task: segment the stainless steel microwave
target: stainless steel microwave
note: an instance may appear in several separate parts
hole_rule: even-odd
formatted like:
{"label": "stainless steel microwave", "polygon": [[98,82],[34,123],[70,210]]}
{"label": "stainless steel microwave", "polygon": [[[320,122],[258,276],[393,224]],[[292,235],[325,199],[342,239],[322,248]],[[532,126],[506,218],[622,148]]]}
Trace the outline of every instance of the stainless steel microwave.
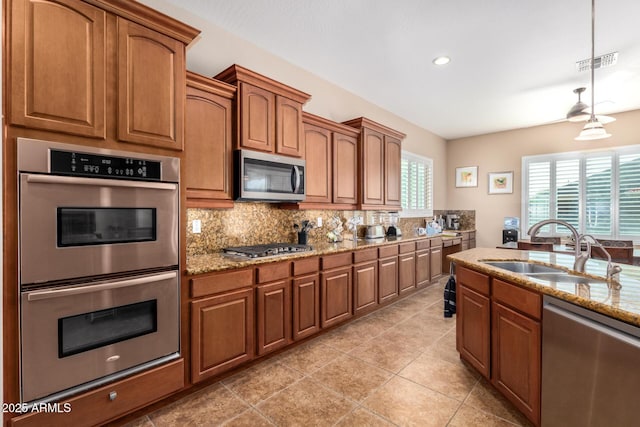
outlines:
{"label": "stainless steel microwave", "polygon": [[285,201],[290,202],[301,201],[305,200],[305,160],[301,159],[247,150],[238,150],[235,154],[236,176],[235,195],[237,200],[244,201],[263,201],[272,202]]}

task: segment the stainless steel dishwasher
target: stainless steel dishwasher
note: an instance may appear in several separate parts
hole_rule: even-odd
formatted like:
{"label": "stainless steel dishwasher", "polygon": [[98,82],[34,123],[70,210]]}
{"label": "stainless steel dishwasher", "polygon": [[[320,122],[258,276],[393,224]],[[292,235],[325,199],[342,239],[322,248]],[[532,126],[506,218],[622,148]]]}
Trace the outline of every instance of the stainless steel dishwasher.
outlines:
{"label": "stainless steel dishwasher", "polygon": [[552,297],[545,296],[543,310],[542,377],[542,426],[627,426],[638,425],[638,403],[640,399],[640,328],[608,317],[592,311]]}

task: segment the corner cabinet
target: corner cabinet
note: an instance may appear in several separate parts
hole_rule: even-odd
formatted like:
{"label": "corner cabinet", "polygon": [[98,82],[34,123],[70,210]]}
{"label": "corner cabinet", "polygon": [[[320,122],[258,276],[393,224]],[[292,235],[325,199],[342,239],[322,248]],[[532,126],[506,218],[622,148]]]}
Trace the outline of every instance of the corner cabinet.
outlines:
{"label": "corner cabinet", "polygon": [[10,124],[35,129],[177,150],[183,150],[184,95],[185,91],[185,46],[200,32],[144,6],[115,0],[97,0],[91,3],[69,0],[15,0],[10,2],[11,44],[8,115]]}
{"label": "corner cabinet", "polygon": [[233,163],[232,142],[232,103],[236,90],[233,86],[187,71],[187,79],[185,117],[185,166],[184,175],[186,189],[187,207],[216,208],[233,207],[232,194],[232,167]]}
{"label": "corner cabinet", "polygon": [[536,425],[540,425],[541,395],[541,329],[542,299],[539,293],[486,275],[457,265],[457,318],[456,323],[457,333],[456,346],[461,358],[467,361],[486,378],[531,421]]}
{"label": "corner cabinet", "polygon": [[360,192],[357,208],[366,210],[387,209],[399,210],[401,206],[401,142],[406,135],[366,118],[362,117],[345,122],[344,124],[361,130],[359,142],[359,152],[360,164],[358,170],[358,176]]}
{"label": "corner cabinet", "polygon": [[235,64],[215,76],[219,80],[234,85],[238,88],[237,103],[237,123],[238,135],[234,147],[240,149],[244,148],[296,157],[304,157],[304,144],[302,118],[302,106],[310,99],[310,95],[240,66]]}

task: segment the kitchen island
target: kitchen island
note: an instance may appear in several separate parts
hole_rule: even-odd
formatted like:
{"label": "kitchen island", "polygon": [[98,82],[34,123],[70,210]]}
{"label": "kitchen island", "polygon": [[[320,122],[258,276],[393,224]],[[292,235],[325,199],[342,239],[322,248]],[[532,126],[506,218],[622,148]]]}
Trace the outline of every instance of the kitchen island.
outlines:
{"label": "kitchen island", "polygon": [[[574,258],[571,254],[503,249],[478,248],[449,255],[448,259],[455,263],[457,282],[456,346],[461,358],[472,366],[537,426],[543,421],[545,388],[543,380],[545,369],[543,354],[551,348],[560,348],[560,354],[574,354],[577,348],[564,339],[550,347],[543,346],[551,332],[566,327],[550,327],[547,321],[547,305],[551,299],[567,302],[596,315],[615,320],[635,330],[640,326],[640,267],[623,265],[618,277],[606,280],[607,261],[588,259],[584,273],[573,272]],[[595,366],[586,370],[589,375],[581,375],[580,381],[587,377],[585,385],[575,385],[579,390],[595,383],[598,370]],[[583,405],[564,405],[570,417],[584,410],[591,416],[591,405],[587,402]],[[562,395],[571,396],[576,390],[569,386],[563,386]],[[518,267],[519,261],[526,264],[520,265],[522,273],[513,272],[506,268]],[[535,271],[555,271],[556,273],[535,273]],[[615,363],[607,359],[607,366]],[[572,370],[563,369],[570,375]]]}

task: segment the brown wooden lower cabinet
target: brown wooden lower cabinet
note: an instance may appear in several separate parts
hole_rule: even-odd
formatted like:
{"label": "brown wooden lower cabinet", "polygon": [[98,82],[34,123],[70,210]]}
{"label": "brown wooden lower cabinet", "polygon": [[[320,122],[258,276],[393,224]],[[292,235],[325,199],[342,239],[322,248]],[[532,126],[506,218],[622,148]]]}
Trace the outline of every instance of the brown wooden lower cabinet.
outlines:
{"label": "brown wooden lower cabinet", "polygon": [[283,347],[287,345],[291,342],[291,308],[292,304],[291,295],[291,282],[289,278],[275,282],[257,286],[256,294],[257,298],[257,352],[259,356]]}
{"label": "brown wooden lower cabinet", "polygon": [[254,357],[254,290],[250,288],[201,299],[191,302],[191,380],[195,383],[223,372],[233,367],[250,360]]}
{"label": "brown wooden lower cabinet", "polygon": [[378,293],[379,303],[385,303],[397,298],[399,294],[398,283],[398,256],[393,256],[378,261],[379,265],[378,269],[379,273],[378,281],[379,291]]}
{"label": "brown wooden lower cabinet", "polygon": [[293,327],[292,336],[293,340],[298,340],[317,333],[320,329],[320,285],[319,274],[311,274],[305,276],[294,278],[292,283],[293,289],[293,313],[292,317],[293,323]]}
{"label": "brown wooden lower cabinet", "polygon": [[463,358],[478,370],[487,380],[490,376],[490,301],[488,297],[474,291],[458,282],[456,316],[457,337],[456,344],[458,350]]}
{"label": "brown wooden lower cabinet", "polygon": [[541,327],[540,323],[501,304],[492,301],[492,378],[490,382],[512,402],[532,421],[538,426],[540,422],[541,379]]}
{"label": "brown wooden lower cabinet", "polygon": [[131,411],[139,409],[183,388],[184,384],[184,359],[180,359],[162,366],[146,371],[66,400],[59,404],[62,411],[69,405],[70,411],[57,413],[53,412],[31,413],[13,418],[8,424],[14,426],[52,427],[63,426],[79,426],[77,427],[100,425],[119,417]]}
{"label": "brown wooden lower cabinet", "polygon": [[442,268],[442,246],[432,246],[430,256],[430,273],[431,281],[437,280],[441,277],[443,273]]}
{"label": "brown wooden lower cabinet", "polygon": [[320,276],[321,278],[321,326],[324,328],[344,321],[353,316],[352,307],[352,269],[350,265],[348,266],[322,272]]}
{"label": "brown wooden lower cabinet", "polygon": [[429,284],[431,280],[430,269],[431,257],[429,249],[424,249],[422,250],[416,251],[415,266],[415,273],[416,287],[420,288]]}
{"label": "brown wooden lower cabinet", "polygon": [[354,307],[354,314],[360,314],[374,309],[378,304],[378,261],[370,262],[354,265],[353,270]]}
{"label": "brown wooden lower cabinet", "polygon": [[415,276],[416,262],[415,253],[407,253],[399,255],[399,277],[398,281],[399,293],[402,294],[409,291],[415,289],[416,284],[416,280]]}

